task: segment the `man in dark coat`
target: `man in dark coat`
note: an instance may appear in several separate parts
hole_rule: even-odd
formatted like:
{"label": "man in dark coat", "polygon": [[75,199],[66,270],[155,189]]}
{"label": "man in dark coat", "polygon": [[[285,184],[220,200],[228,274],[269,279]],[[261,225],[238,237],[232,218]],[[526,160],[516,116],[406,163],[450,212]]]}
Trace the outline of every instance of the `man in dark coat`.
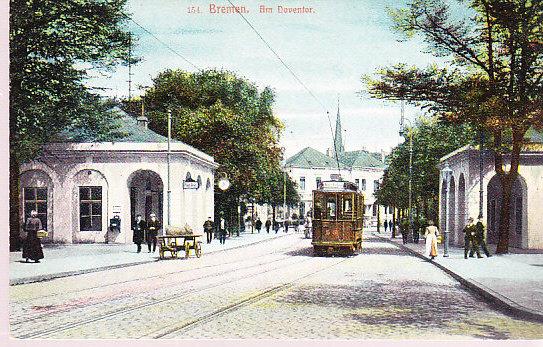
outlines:
{"label": "man in dark coat", "polygon": [[151,252],[151,244],[152,246],[152,252],[155,252],[157,243],[157,239],[158,231],[160,230],[161,226],[161,222],[157,219],[155,214],[151,212],[149,221],[147,224],[147,242],[149,253]]}
{"label": "man in dark coat", "polygon": [[255,224],[255,226],[257,230],[257,231],[259,234],[262,226],[262,222],[261,222],[260,218],[258,218]]}
{"label": "man in dark coat", "polygon": [[27,235],[23,242],[22,249],[22,257],[25,258],[26,262],[30,259],[37,263],[41,262],[39,260],[44,258],[43,252],[40,241],[37,235],[38,230],[42,230],[42,225],[41,221],[37,216],[37,211],[31,210],[31,216],[27,220],[24,227]]}
{"label": "man in dark coat", "polygon": [[265,223],[266,232],[269,233],[270,231],[271,223],[270,219],[267,219]]}
{"label": "man in dark coat", "polygon": [[227,226],[226,220],[222,217],[220,218],[219,231],[219,240],[221,244],[225,244],[225,241],[228,227]]}
{"label": "man in dark coat", "polygon": [[[482,218],[478,218],[478,221],[475,226],[475,239],[477,244],[477,248],[478,250],[479,245],[487,257],[491,256],[489,251],[488,250],[486,242],[486,235],[485,228],[482,222]],[[474,252],[473,248],[470,252],[470,257],[473,257],[474,253]]]}
{"label": "man in dark coat", "polygon": [[144,241],[144,234],[147,227],[147,223],[143,220],[141,215],[138,214],[135,221],[134,221],[132,225],[133,235],[133,241],[137,246],[137,253],[141,253],[141,245]]}
{"label": "man in dark coat", "polygon": [[208,244],[211,243],[213,236],[213,222],[210,216],[208,219],[204,222],[203,227],[207,237],[207,242]]}
{"label": "man in dark coat", "polygon": [[400,231],[402,235],[402,238],[403,244],[406,244],[408,240],[409,226],[409,221],[407,218],[403,218],[400,223]]}
{"label": "man in dark coat", "polygon": [[473,257],[473,253],[477,253],[477,258],[482,258],[481,254],[480,254],[476,236],[476,227],[473,223],[474,221],[472,217],[469,217],[467,225],[463,228],[464,236],[464,258],[467,259],[468,257],[468,250],[470,253],[470,257]]}

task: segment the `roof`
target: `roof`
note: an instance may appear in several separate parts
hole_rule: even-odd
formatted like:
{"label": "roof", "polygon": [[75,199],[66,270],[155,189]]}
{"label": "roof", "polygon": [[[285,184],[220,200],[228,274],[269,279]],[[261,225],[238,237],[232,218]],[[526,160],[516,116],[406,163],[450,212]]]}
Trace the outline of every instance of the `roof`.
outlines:
{"label": "roof", "polygon": [[[125,142],[148,143],[163,143],[168,141],[167,137],[161,135],[149,129],[138,124],[137,119],[129,115],[118,107],[115,107],[110,110],[118,116],[113,120],[111,125],[114,130],[108,134],[99,137],[95,135],[90,135],[83,129],[76,128],[62,131],[54,142],[86,143],[93,142]],[[172,139],[171,142],[179,142],[179,141]]]}
{"label": "roof", "polygon": [[[333,169],[337,168],[337,163],[335,159],[324,154],[310,147],[306,147],[296,154],[287,159],[285,163],[285,167],[308,168],[329,168]],[[340,166],[342,169],[357,168],[366,168],[370,167],[379,168],[384,168],[385,164],[380,160],[380,154],[376,153],[372,153],[362,150],[357,151],[343,152],[339,157]]]}

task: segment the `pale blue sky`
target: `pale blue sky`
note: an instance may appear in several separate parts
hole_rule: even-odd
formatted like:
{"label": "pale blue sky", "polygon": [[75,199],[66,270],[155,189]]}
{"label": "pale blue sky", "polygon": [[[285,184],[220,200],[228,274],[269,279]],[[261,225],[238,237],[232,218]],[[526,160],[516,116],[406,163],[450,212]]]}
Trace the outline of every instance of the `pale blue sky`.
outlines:
{"label": "pale blue sky", "polygon": [[[436,59],[421,52],[425,47],[418,41],[398,42],[399,35],[392,32],[386,7],[401,7],[403,0],[316,1],[306,0],[259,1],[241,0],[233,3],[246,6],[250,12],[246,16],[269,43],[330,111],[333,126],[336,118],[338,93],[347,150],[366,149],[374,151],[388,150],[398,142],[400,111],[399,105],[359,97],[356,92],[364,88],[360,79],[362,74],[374,72],[376,68],[401,62],[423,66]],[[259,87],[270,86],[276,91],[275,113],[285,124],[286,128],[281,139],[281,145],[285,147],[287,157],[308,145],[322,151],[331,146],[332,137],[326,116],[321,107],[293,78],[238,14],[213,15],[208,13],[209,4],[228,5],[226,0],[209,1],[195,0],[130,0],[128,9],[134,19],[200,68],[222,68],[230,70],[255,82]],[[130,27],[139,40],[135,53],[143,58],[142,62],[133,67],[133,85],[149,85],[152,76],[167,68],[178,68],[194,71],[192,67],[132,23]],[[119,68],[108,76],[91,80],[92,84],[111,88],[110,96],[124,96],[128,95],[127,68]],[[312,6],[316,14],[258,14],[258,7],[261,3],[276,9],[277,5],[290,6]],[[200,6],[201,14],[188,14],[188,5]],[[412,117],[419,111],[407,107],[407,116]],[[140,93],[133,88],[135,94]]]}

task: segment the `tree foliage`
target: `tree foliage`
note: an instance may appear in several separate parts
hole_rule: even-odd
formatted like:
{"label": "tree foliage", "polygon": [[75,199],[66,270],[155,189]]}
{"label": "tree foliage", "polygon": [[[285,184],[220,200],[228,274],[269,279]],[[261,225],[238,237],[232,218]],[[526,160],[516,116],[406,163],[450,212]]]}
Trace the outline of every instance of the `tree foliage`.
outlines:
{"label": "tree foliage", "polygon": [[[122,11],[127,0],[73,0],[65,1],[43,0],[10,0],[10,136],[11,154],[20,162],[32,159],[39,153],[41,146],[57,133],[68,126],[83,122],[100,124],[97,113],[105,117],[99,98],[93,95],[84,84],[88,72],[84,66],[89,65],[96,69],[108,69],[127,60],[129,34],[124,25],[126,17]],[[96,131],[108,131],[107,127],[91,127]]]}
{"label": "tree foliage", "polygon": [[[167,136],[167,113],[169,109],[172,114],[172,136],[213,156],[220,165],[217,171],[226,173],[232,184],[227,192],[219,195],[219,208],[236,207],[239,198],[248,198],[271,203],[283,196],[283,184],[280,163],[283,154],[277,142],[283,125],[273,114],[274,93],[268,86],[260,92],[254,84],[227,71],[209,70],[192,73],[180,70],[168,70],[159,74],[153,81],[152,87],[145,93],[144,100],[152,129]],[[298,195],[289,190],[289,202],[295,203]],[[288,179],[290,187],[295,184]]]}
{"label": "tree foliage", "polygon": [[409,173],[410,141],[408,137],[412,136],[413,146],[412,169],[412,197],[413,205],[419,211],[424,211],[426,219],[430,218],[436,221],[439,192],[439,178],[440,174],[438,166],[441,157],[471,142],[474,138],[475,133],[468,125],[456,126],[442,123],[435,117],[421,118],[404,134],[405,142],[395,147],[387,158],[387,168],[376,196],[380,204],[404,209],[408,208],[409,194]]}
{"label": "tree foliage", "polygon": [[[512,185],[518,174],[519,158],[526,131],[531,127],[541,128],[543,124],[543,30],[543,2],[528,0],[480,0],[460,1],[459,5],[464,5],[463,12],[452,9],[445,0],[409,0],[407,7],[391,12],[395,22],[395,29],[409,38],[417,35],[423,39],[432,55],[448,60],[448,67],[433,65],[426,67],[411,67],[401,64],[381,69],[373,76],[364,76],[370,94],[376,98],[404,100],[432,111],[447,121],[470,124],[475,127],[489,131],[492,137],[495,154],[495,170],[503,187],[498,248],[498,253],[507,253],[508,244],[511,192]],[[510,171],[505,170],[504,155],[510,151]],[[510,145],[504,145],[504,138],[509,133],[511,140]]]}

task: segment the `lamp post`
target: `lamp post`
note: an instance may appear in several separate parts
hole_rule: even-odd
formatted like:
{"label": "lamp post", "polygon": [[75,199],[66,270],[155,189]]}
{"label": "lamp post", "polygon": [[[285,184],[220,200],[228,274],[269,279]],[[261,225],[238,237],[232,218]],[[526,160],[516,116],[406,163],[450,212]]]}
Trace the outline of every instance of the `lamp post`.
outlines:
{"label": "lamp post", "polygon": [[442,175],[445,179],[446,183],[446,188],[445,186],[446,192],[445,203],[446,213],[445,217],[446,219],[445,223],[444,238],[444,252],[443,257],[449,257],[448,251],[449,247],[449,231],[450,233],[449,226],[449,194],[450,190],[449,188],[450,178],[452,174],[452,170],[449,168],[448,163],[445,163],[445,167],[441,170]]}
{"label": "lamp post", "polygon": [[167,223],[169,227],[171,224],[171,188],[170,183],[171,165],[171,117],[172,115],[170,110],[167,111],[168,117],[167,119],[168,123],[168,131],[167,154]]}

